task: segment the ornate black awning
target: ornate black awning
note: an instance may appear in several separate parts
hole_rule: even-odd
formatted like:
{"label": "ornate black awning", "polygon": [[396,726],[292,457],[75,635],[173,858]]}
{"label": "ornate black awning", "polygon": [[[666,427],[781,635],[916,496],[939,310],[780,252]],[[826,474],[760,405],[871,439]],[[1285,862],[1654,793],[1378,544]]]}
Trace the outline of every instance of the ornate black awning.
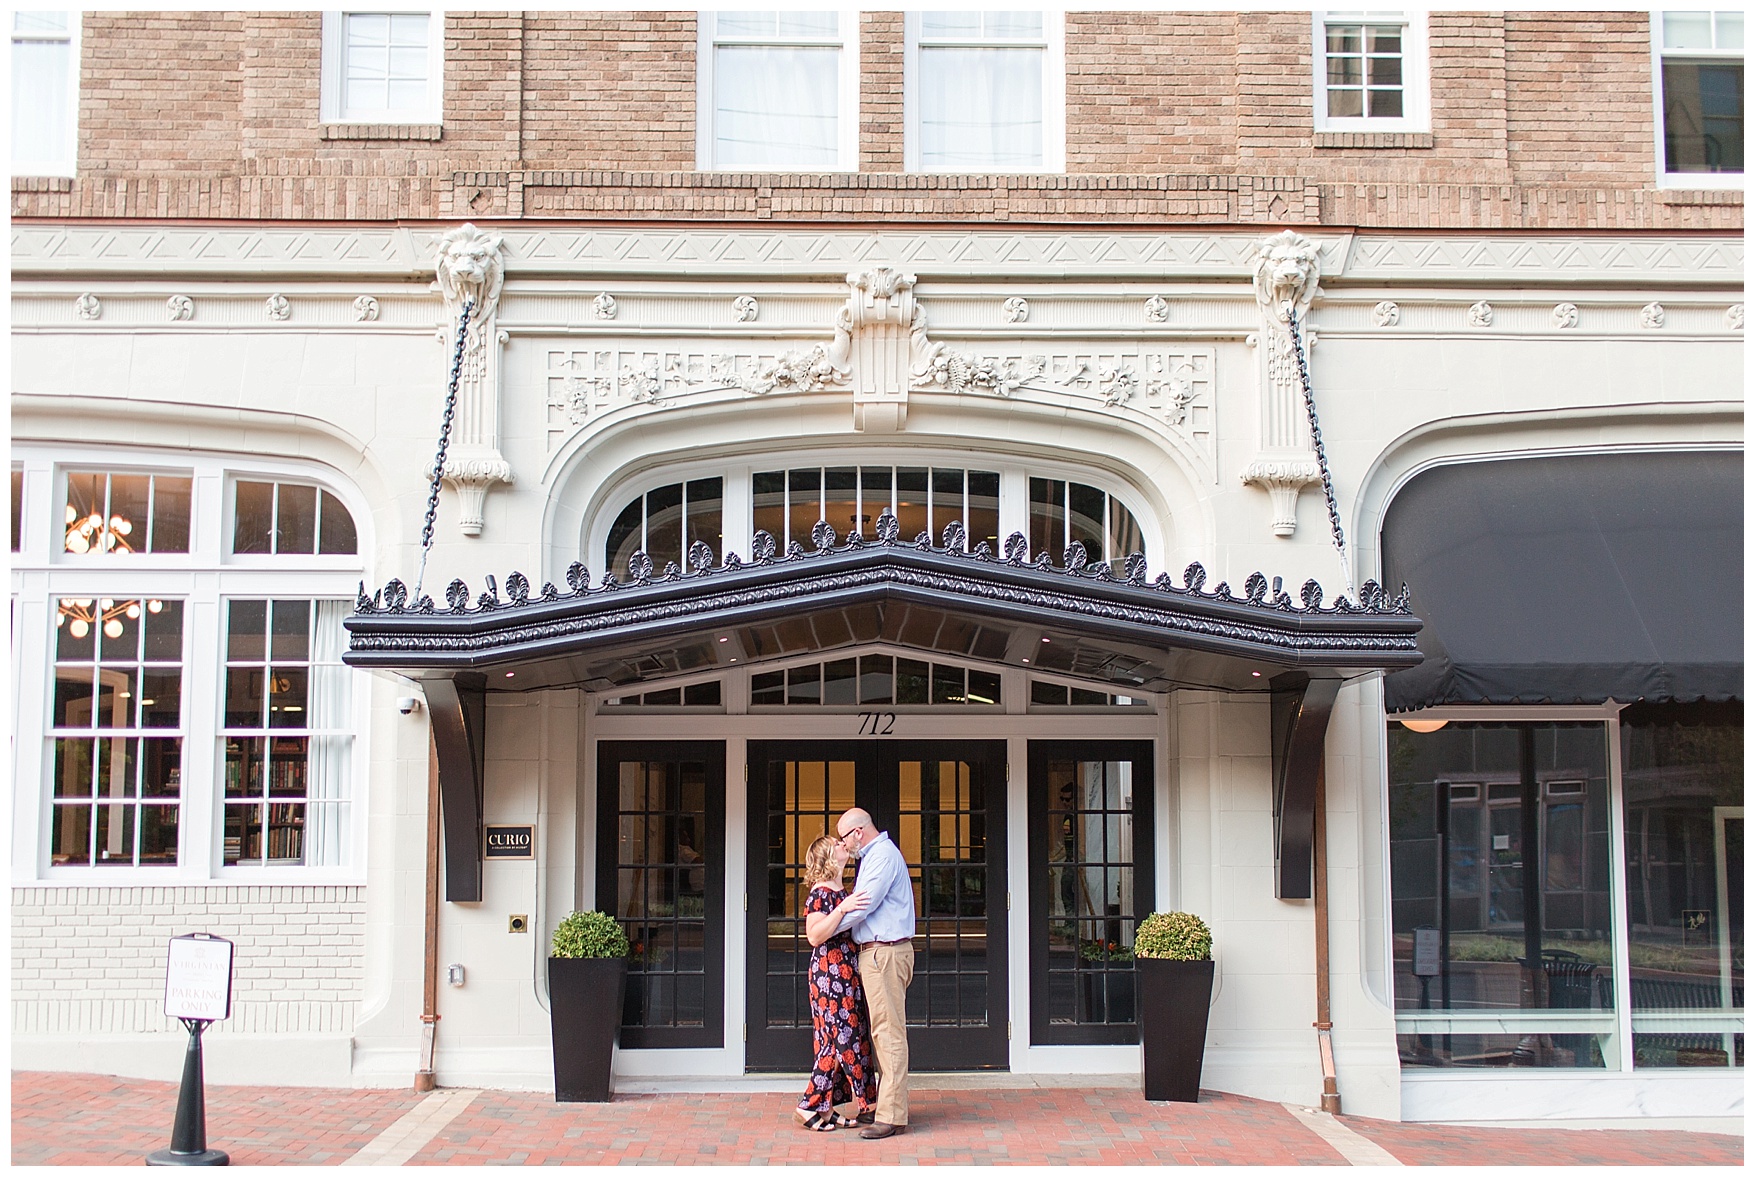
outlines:
{"label": "ornate black awning", "polygon": [[[1411,667],[1421,659],[1406,594],[1392,599],[1368,581],[1356,603],[1340,597],[1325,606],[1321,586],[1308,580],[1295,600],[1258,572],[1248,578],[1239,597],[1225,582],[1207,591],[1202,566],[1190,563],[1178,585],[1166,574],[1149,580],[1143,555],[1129,556],[1119,577],[1105,564],[1087,564],[1085,548],[1074,543],[1057,566],[1046,553],[1029,562],[1025,537],[1014,533],[997,556],[984,543],[965,554],[962,524],[949,525],[938,547],[924,533],[911,543],[899,541],[895,518],[887,512],[879,518],[875,543],[853,534],[842,544],[826,521],[813,528],[814,551],[793,542],[783,554],[766,531],[756,533],[749,562],[729,553],[722,565],[703,543],[689,550],[687,572],[671,563],[657,575],[645,553],[634,554],[625,582],[606,574],[595,587],[582,564],[571,565],[564,590],[546,583],[537,592],[519,572],[508,576],[503,598],[493,578],[473,601],[467,584],[453,580],[443,610],[427,597],[413,601],[399,580],[368,597],[362,585],[345,662],[356,667],[392,671],[425,681],[439,743],[442,779],[449,759],[454,780],[470,776],[479,812],[480,697],[487,692],[570,687],[607,690],[818,652],[880,644],[1075,677],[1124,693],[1194,688],[1270,692],[1330,700],[1340,681],[1370,671]],[[1326,725],[1327,704],[1292,709],[1306,718],[1275,739],[1308,747],[1315,715]],[[1296,758],[1281,757],[1279,792],[1297,804]]]}

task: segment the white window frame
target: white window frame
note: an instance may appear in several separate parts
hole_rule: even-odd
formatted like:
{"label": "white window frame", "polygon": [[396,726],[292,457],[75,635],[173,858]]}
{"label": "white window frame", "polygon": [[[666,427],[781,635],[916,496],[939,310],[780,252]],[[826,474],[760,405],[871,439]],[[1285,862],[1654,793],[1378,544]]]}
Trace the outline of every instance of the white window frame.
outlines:
{"label": "white window frame", "polygon": [[1650,18],[1652,115],[1655,183],[1660,189],[1723,190],[1742,190],[1745,186],[1745,173],[1668,172],[1666,165],[1664,110],[1663,62],[1667,51],[1681,57],[1744,61],[1745,50],[1682,50],[1666,51],[1663,46],[1663,10],[1652,10]]}
{"label": "white window frame", "polygon": [[[210,884],[359,885],[366,879],[370,676],[356,676],[349,701],[347,859],[334,866],[224,866],[224,647],[228,601],[235,598],[352,600],[365,573],[371,515],[364,497],[332,471],[310,463],[243,454],[211,455],[175,451],[65,444],[14,448],[28,488],[51,487],[46,503],[28,495],[22,550],[11,558],[16,684],[12,764],[14,780],[37,785],[13,790],[12,882],[16,886],[181,886]],[[178,860],[174,866],[50,866],[54,733],[49,724],[55,665],[54,609],[60,597],[175,598],[185,601],[181,780]],[[193,471],[190,552],[140,556],[75,558],[63,553],[59,511],[65,502],[67,471],[100,470],[123,473]],[[351,557],[270,556],[241,562],[229,557],[231,489],[237,478],[319,485],[334,494],[354,517],[361,555]]]}
{"label": "white window frame", "polygon": [[[1040,47],[1043,51],[1042,106],[1043,128],[1043,160],[1040,168],[1019,170],[1010,174],[1058,174],[1066,172],[1066,48],[1064,11],[1043,10],[1043,36],[1041,41],[999,41],[981,38],[964,41],[934,40],[933,45],[966,45],[972,47]],[[907,172],[933,172],[943,174],[993,174],[994,168],[923,168],[920,157],[920,134],[919,59],[921,24],[919,11],[904,12],[904,167]]]}
{"label": "white window frame", "polygon": [[[1312,14],[1312,98],[1316,132],[1389,133],[1422,133],[1431,131],[1430,72],[1427,14],[1423,11],[1316,11]],[[1329,116],[1327,100],[1327,24],[1402,24],[1403,115],[1398,118],[1359,116]]]}
{"label": "white window frame", "polygon": [[69,58],[68,67],[69,85],[66,100],[70,106],[62,158],[50,160],[11,160],[11,175],[18,177],[74,177],[77,171],[78,115],[79,108],[82,13],[71,11],[68,33],[20,33],[12,30],[9,45],[14,46],[23,41],[44,42],[67,42]]}
{"label": "white window frame", "polygon": [[[322,12],[320,110],[320,122],[336,124],[438,125],[442,123],[443,73],[445,34],[444,12],[386,8],[364,10],[326,11]],[[419,111],[348,111],[344,104],[344,77],[346,16],[380,12],[389,15],[425,15],[429,19],[427,101]]]}
{"label": "white window frame", "polygon": [[[836,11],[838,18],[837,131],[836,165],[828,169],[801,169],[785,166],[761,167],[722,165],[715,158],[716,138],[714,88],[715,47],[719,42],[716,12],[703,10],[697,13],[696,94],[697,171],[719,171],[795,173],[801,172],[856,172],[859,166],[859,11],[826,7],[812,11]],[[810,46],[828,46],[837,42],[802,38],[754,40],[743,43]]]}

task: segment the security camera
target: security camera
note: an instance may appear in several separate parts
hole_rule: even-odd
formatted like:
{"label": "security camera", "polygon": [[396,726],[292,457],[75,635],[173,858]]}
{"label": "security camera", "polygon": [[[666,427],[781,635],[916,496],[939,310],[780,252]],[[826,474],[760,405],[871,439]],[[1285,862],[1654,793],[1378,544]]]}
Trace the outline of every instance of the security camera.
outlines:
{"label": "security camera", "polygon": [[414,696],[404,696],[397,699],[397,706],[400,713],[406,715],[418,712],[422,706],[419,698]]}

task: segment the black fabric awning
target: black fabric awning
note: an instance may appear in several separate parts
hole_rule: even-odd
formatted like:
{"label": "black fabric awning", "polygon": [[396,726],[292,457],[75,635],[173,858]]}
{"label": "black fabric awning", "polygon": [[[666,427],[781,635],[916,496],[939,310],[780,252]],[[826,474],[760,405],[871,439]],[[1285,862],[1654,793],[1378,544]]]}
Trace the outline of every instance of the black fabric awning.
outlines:
{"label": "black fabric awning", "polygon": [[1382,550],[1386,585],[1408,585],[1413,606],[1426,623],[1418,638],[1425,662],[1385,677],[1386,705],[1391,712],[1449,703],[1561,703],[1719,701],[1743,697],[1743,464],[1741,452],[1656,452],[1538,457],[1443,466],[1417,475],[1395,496],[1384,518]]}

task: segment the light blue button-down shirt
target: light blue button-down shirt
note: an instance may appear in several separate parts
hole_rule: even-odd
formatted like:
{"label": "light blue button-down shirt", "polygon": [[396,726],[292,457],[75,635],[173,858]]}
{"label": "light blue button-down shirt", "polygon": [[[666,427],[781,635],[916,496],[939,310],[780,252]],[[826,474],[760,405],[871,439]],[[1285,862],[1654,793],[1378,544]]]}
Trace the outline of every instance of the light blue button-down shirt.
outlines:
{"label": "light blue button-down shirt", "polygon": [[871,905],[852,918],[851,931],[856,943],[910,939],[914,934],[916,917],[913,889],[908,867],[900,850],[885,832],[881,832],[863,848],[855,881],[855,892],[871,895]]}

